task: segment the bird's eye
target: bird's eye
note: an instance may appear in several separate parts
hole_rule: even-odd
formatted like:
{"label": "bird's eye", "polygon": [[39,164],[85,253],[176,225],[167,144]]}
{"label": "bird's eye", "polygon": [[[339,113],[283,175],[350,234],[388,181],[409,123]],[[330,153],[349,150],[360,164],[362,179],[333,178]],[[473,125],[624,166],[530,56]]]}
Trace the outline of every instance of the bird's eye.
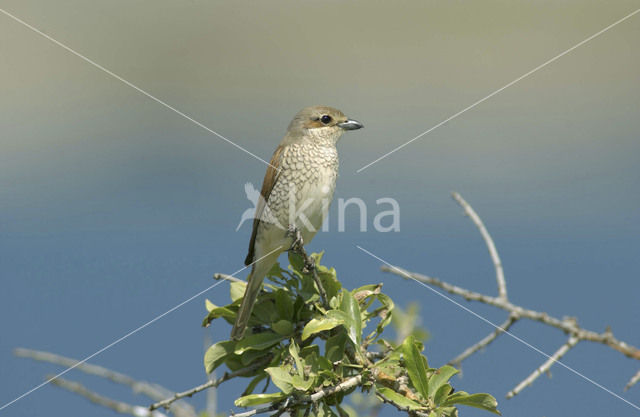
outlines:
{"label": "bird's eye", "polygon": [[332,121],[332,117],[328,115],[323,115],[321,118],[322,123],[326,125],[327,124],[328,124]]}

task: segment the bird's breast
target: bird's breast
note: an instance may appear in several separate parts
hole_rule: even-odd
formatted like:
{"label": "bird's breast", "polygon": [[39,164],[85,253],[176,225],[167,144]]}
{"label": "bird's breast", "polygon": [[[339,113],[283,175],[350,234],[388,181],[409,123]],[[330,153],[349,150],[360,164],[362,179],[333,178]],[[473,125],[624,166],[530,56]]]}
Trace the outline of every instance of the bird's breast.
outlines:
{"label": "bird's breast", "polygon": [[312,229],[318,230],[322,225],[323,220],[333,197],[338,171],[338,157],[336,147],[312,146],[306,146],[299,144],[292,144],[284,151],[280,166],[281,170],[268,201],[269,210],[277,217],[280,223],[287,226],[293,221],[301,230],[308,229],[310,224]]}

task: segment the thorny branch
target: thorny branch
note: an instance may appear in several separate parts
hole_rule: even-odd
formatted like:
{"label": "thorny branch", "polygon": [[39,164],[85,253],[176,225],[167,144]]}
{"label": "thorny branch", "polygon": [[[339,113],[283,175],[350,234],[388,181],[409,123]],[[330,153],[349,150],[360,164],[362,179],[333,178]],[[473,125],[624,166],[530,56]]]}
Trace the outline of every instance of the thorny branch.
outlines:
{"label": "thorny branch", "polygon": [[[151,411],[145,407],[132,405],[127,403],[111,399],[86,388],[85,386],[77,382],[58,377],[51,380],[51,384],[59,387],[79,395],[96,404],[122,414],[127,414],[138,417],[167,417],[163,413]],[[46,378],[51,379],[54,375],[47,375]]]}
{"label": "thorny branch", "polygon": [[630,380],[625,387],[625,391],[632,387],[635,384],[640,380],[640,370],[638,370],[638,371]]}
{"label": "thorny branch", "polygon": [[[145,395],[153,400],[159,401],[171,395],[172,391],[159,385],[136,380],[129,376],[98,365],[86,363],[81,363],[77,360],[48,352],[16,347],[13,354],[19,357],[56,364],[67,368],[71,367],[84,373],[100,377],[115,383],[131,387],[133,392]],[[66,380],[59,382],[60,378],[52,379],[51,383],[87,398],[93,402],[114,409],[106,405],[110,400],[112,405],[119,402],[109,399],[91,391],[78,383]],[[186,402],[177,402],[172,405],[170,410],[178,417],[192,417],[196,415],[195,409]],[[148,411],[146,407],[135,406],[120,402],[119,408],[121,409],[125,406],[132,407],[128,409],[138,412],[138,416],[145,415],[140,413],[140,409]],[[93,401],[98,398],[102,400]]]}
{"label": "thorny branch", "polygon": [[210,388],[217,387],[224,382],[236,377],[248,374],[266,365],[272,358],[268,357],[264,360],[259,361],[254,364],[230,373],[225,373],[222,377],[212,380],[183,392],[175,393],[171,398],[167,398],[163,400],[153,404],[149,408],[149,410],[154,410],[160,408],[168,408],[170,404],[178,400],[186,397],[190,397],[195,394]]}
{"label": "thorny branch", "polygon": [[476,226],[485,242],[495,269],[499,298],[506,300],[507,298],[507,290],[502,263],[493,240],[488,232],[481,219],[475,211],[462,197],[459,193],[453,191],[452,195],[453,199],[463,208],[465,213],[472,221]]}
{"label": "thorny branch", "polygon": [[498,326],[499,328],[495,330],[480,341],[464,350],[460,355],[449,361],[449,364],[455,367],[460,367],[462,361],[478,351],[483,349],[504,332],[509,330],[512,325],[517,321],[517,317],[515,315],[511,314],[505,322]]}
{"label": "thorny branch", "polygon": [[[510,302],[507,297],[506,282],[501,262],[496,248],[491,237],[480,218],[470,205],[457,193],[451,193],[454,199],[471,219],[480,232],[489,251],[496,273],[496,278],[498,286],[498,296],[491,296],[468,290],[435,278],[417,273],[411,272],[399,267],[388,265],[381,266],[382,271],[393,273],[405,279],[413,279],[440,288],[447,292],[461,297],[468,301],[476,301],[502,309],[509,313],[509,318],[494,331],[453,359],[448,363],[458,365],[471,355],[484,348],[500,335],[507,331],[516,322],[521,319],[536,321],[561,330],[570,336],[569,340],[564,344],[541,366],[507,394],[507,399],[515,396],[544,372],[548,371],[550,367],[580,341],[589,341],[604,344],[632,359],[640,360],[640,349],[614,337],[612,332],[608,327],[604,332],[600,333],[582,328],[578,324],[577,319],[572,317],[556,318],[546,313],[524,308]],[[637,372],[625,386],[625,391],[640,380],[640,371]]]}
{"label": "thorny branch", "polygon": [[300,397],[294,400],[287,399],[281,404],[276,404],[266,407],[250,410],[246,412],[232,414],[233,417],[249,417],[258,414],[277,410],[286,411],[288,408],[307,403],[315,403],[326,397],[337,393],[346,391],[361,384],[363,379],[362,375],[357,375],[347,379],[339,384],[338,385],[325,388],[313,394]]}
{"label": "thorny branch", "polygon": [[525,379],[518,384],[514,389],[507,393],[506,397],[511,398],[521,392],[526,387],[532,384],[535,379],[542,374],[548,372],[553,363],[560,360],[564,355],[580,341],[577,337],[571,336],[566,343],[561,346],[550,358],[533,372]]}

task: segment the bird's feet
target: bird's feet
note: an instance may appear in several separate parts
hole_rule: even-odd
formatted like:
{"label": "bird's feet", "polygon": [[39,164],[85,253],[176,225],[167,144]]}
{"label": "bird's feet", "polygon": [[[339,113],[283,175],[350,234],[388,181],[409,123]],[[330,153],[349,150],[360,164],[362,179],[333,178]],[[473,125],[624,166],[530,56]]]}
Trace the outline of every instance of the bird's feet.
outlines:
{"label": "bird's feet", "polygon": [[301,233],[297,227],[293,225],[289,225],[285,236],[293,238],[293,242],[288,250],[291,252],[301,254],[304,260],[305,265],[304,266],[303,273],[308,273],[312,271],[315,267],[315,260],[310,256],[308,256],[304,247],[304,242]]}
{"label": "bird's feet", "polygon": [[298,228],[294,225],[289,225],[285,236],[293,238],[293,242],[288,250],[294,252],[302,252],[304,243],[301,233]]}
{"label": "bird's feet", "polygon": [[289,249],[290,252],[296,253],[301,255],[304,261],[304,266],[302,272],[306,274],[311,273],[318,289],[322,303],[324,308],[328,310],[329,306],[327,295],[316,269],[315,259],[307,254],[303,244],[304,244],[302,236],[300,232],[295,225],[289,225],[285,237],[292,237],[293,241]]}

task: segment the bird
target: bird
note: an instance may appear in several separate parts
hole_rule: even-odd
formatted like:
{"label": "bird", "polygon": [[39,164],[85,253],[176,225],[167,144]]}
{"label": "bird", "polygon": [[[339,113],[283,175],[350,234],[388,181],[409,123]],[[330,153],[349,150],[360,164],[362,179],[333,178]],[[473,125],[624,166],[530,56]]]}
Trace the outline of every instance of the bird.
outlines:
{"label": "bird", "polygon": [[309,243],[321,226],[325,217],[335,189],[339,163],[336,144],[344,132],[364,128],[363,124],[347,117],[339,110],[326,106],[310,106],[299,111],[291,121],[284,137],[274,152],[266,171],[256,209],[248,252],[245,261],[245,266],[251,266],[244,295],[231,332],[231,340],[239,340],[243,337],[264,278],[282,253],[288,250],[296,238],[291,236],[291,230],[296,230],[303,243]]}

